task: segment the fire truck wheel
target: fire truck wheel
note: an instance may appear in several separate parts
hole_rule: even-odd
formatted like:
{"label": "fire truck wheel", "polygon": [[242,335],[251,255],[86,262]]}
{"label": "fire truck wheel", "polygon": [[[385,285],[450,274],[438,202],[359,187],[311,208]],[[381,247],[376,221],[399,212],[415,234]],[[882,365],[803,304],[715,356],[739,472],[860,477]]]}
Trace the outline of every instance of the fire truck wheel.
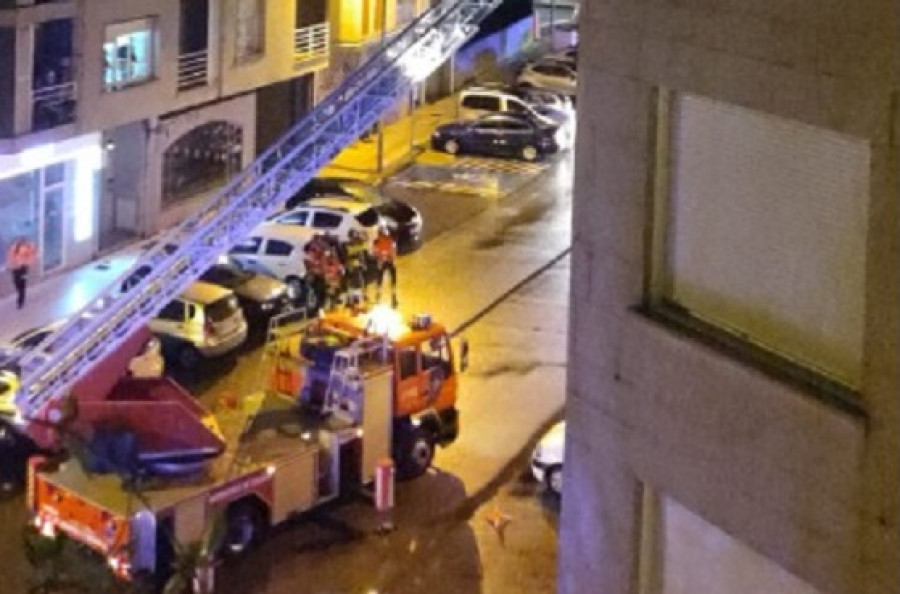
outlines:
{"label": "fire truck wheel", "polygon": [[423,427],[412,428],[402,441],[398,467],[398,477],[403,480],[409,480],[424,474],[432,464],[435,448],[433,436]]}
{"label": "fire truck wheel", "polygon": [[226,532],[224,543],[224,553],[229,556],[238,556],[244,553],[262,538],[266,526],[264,515],[257,506],[248,501],[235,503],[228,511]]}

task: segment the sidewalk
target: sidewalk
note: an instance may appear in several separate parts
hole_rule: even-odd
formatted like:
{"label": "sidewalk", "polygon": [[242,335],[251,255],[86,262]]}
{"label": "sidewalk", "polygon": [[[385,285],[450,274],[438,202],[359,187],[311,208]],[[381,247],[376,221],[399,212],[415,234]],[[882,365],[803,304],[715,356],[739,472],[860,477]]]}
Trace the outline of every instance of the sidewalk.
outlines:
{"label": "sidewalk", "polygon": [[412,162],[416,156],[428,148],[431,134],[437,126],[457,118],[457,96],[454,94],[432,103],[423,105],[411,114],[407,114],[384,127],[383,154],[383,167],[381,172],[377,172],[378,150],[378,133],[372,134],[366,141],[358,141],[344,149],[331,163],[320,171],[320,176],[333,177],[351,177],[375,185]]}
{"label": "sidewalk", "polygon": [[[21,310],[16,309],[14,293],[0,298],[0,344],[8,343],[13,337],[25,331],[51,323],[76,313],[111,284],[133,264],[145,239],[80,267],[66,271],[28,287],[26,306]],[[421,107],[412,115],[406,115],[384,128],[384,167],[381,173],[376,172],[377,137],[373,135],[369,141],[358,141],[341,152],[331,165],[322,170],[321,175],[358,178],[372,184],[376,184],[408,164],[427,146],[431,133],[436,126],[455,118],[456,96],[451,96]]]}

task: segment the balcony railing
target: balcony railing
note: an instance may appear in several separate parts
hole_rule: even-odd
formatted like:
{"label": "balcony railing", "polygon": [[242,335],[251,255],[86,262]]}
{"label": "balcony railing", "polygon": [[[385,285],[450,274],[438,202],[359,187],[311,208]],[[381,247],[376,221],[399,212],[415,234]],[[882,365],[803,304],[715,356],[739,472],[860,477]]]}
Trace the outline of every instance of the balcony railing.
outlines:
{"label": "balcony railing", "polygon": [[330,37],[330,30],[328,22],[313,25],[301,28],[295,30],[294,61],[295,65],[302,62],[315,59],[324,58],[329,55]]}
{"label": "balcony railing", "polygon": [[39,88],[32,91],[32,124],[35,131],[48,129],[65,124],[73,122],[75,118],[76,96],[76,86],[73,81]]}
{"label": "balcony railing", "polygon": [[198,87],[205,86],[208,82],[208,50],[202,50],[180,55],[178,59],[178,90],[182,91]]}

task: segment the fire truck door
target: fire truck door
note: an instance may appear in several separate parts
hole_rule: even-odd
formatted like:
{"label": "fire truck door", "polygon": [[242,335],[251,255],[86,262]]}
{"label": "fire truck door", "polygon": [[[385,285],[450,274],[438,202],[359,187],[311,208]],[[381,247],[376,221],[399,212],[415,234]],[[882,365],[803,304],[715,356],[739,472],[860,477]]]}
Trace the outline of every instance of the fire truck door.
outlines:
{"label": "fire truck door", "polygon": [[415,345],[398,349],[396,354],[397,386],[397,415],[401,416],[417,412],[420,407],[421,398],[423,387],[423,379],[420,375],[419,356],[419,350]]}

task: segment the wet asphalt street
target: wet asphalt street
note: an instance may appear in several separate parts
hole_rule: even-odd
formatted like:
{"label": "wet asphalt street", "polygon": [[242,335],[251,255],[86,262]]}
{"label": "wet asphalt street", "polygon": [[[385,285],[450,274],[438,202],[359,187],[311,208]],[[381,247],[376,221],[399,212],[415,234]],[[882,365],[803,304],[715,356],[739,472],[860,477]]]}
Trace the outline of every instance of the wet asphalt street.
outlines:
{"label": "wet asphalt street", "polygon": [[[542,593],[555,591],[557,503],[527,476],[527,458],[539,434],[561,415],[564,399],[569,262],[567,254],[571,213],[571,166],[568,154],[545,168],[498,172],[497,186],[511,193],[456,191],[445,183],[428,187],[424,184],[387,183],[384,193],[410,202],[421,210],[425,224],[424,247],[400,260],[400,307],[406,314],[427,310],[451,329],[464,329],[472,348],[470,369],[460,382],[461,438],[437,454],[433,473],[398,487],[394,520],[398,530],[383,536],[376,533],[380,519],[369,502],[359,499],[320,509],[276,530],[260,549],[220,570],[217,592],[360,594],[391,593]],[[175,373],[176,377],[207,404],[214,405],[223,395],[250,392],[263,382],[258,364],[263,332],[236,356],[208,364],[193,374]],[[17,534],[24,518],[22,498],[0,503],[0,570],[7,579],[0,581],[0,594],[24,592],[24,564]],[[469,163],[455,179],[467,184],[473,169],[490,176],[489,163]]]}

